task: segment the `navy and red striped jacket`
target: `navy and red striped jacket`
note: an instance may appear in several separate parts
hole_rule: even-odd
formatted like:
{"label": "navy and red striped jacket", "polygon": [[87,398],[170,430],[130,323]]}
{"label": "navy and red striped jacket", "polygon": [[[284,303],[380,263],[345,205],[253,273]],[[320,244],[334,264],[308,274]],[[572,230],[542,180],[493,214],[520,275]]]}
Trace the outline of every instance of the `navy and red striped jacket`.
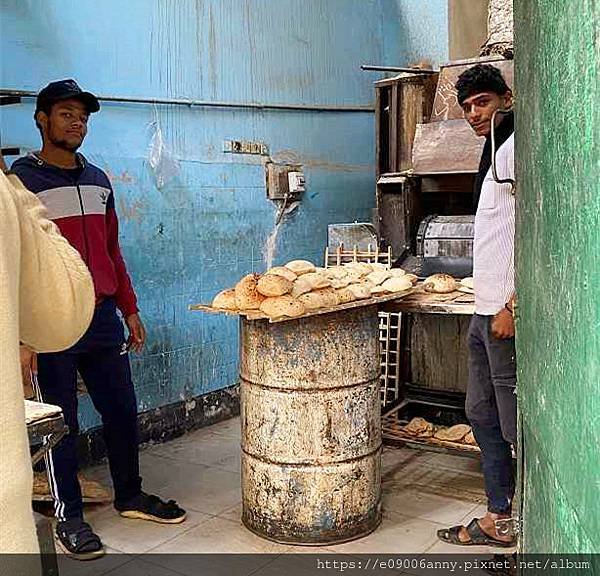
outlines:
{"label": "navy and red striped jacket", "polygon": [[125,317],[137,312],[137,299],[121,253],[118,238],[118,224],[112,187],[106,174],[99,168],[89,163],[82,155],[77,154],[81,169],[79,176],[74,180],[73,172],[48,164],[33,153],[12,163],[11,169],[31,192],[35,193],[48,210],[49,217],[57,224],[62,234],[79,252],[90,270],[95,286],[97,303],[109,297],[114,297],[117,305]]}

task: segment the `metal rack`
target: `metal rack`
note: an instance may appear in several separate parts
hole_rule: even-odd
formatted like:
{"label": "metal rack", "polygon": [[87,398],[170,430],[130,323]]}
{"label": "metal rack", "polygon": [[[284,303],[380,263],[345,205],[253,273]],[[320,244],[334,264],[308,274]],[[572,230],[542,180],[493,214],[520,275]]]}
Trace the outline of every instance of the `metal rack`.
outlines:
{"label": "metal rack", "polygon": [[382,412],[387,407],[398,402],[400,398],[401,386],[401,373],[400,369],[401,361],[401,338],[402,314],[395,312],[387,312],[383,311],[379,313],[379,332],[381,367],[381,386],[380,390],[381,396]]}

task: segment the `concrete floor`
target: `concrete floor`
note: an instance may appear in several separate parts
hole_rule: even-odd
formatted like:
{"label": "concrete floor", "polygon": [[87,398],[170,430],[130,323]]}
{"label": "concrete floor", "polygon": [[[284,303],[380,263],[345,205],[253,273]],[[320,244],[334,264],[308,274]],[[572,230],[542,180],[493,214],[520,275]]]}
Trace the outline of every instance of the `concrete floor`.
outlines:
{"label": "concrete floor", "polygon": [[[68,560],[68,564],[77,564],[76,575],[97,576],[110,573],[129,574],[124,568],[129,564],[132,574],[142,573],[149,576],[172,576],[186,574],[185,566],[178,567],[176,558],[157,554],[171,555],[185,553],[257,553],[286,554],[294,552],[349,555],[363,553],[412,554],[433,553],[491,553],[499,551],[483,547],[459,548],[443,544],[436,539],[436,530],[459,523],[466,523],[485,512],[483,485],[478,460],[403,448],[397,449],[385,448],[383,455],[383,494],[384,518],[379,528],[367,537],[342,545],[313,548],[280,545],[257,537],[241,525],[239,422],[236,418],[198,431],[164,444],[146,447],[141,451],[141,466],[145,490],[167,499],[176,499],[188,512],[188,519],[182,525],[170,526],[120,518],[110,505],[86,508],[86,518],[101,537],[109,552],[108,556],[93,562],[84,563]],[[106,465],[86,470],[86,475],[110,486],[110,479]],[[259,567],[243,573],[266,574]],[[134,568],[140,561],[146,567],[141,571]],[[264,562],[273,563],[273,556]]]}

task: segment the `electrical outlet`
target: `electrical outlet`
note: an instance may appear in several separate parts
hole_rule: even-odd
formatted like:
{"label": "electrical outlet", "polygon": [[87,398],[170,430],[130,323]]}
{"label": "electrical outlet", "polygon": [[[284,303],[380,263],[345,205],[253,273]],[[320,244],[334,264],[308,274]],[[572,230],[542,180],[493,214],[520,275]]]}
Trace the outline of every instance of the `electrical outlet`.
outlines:
{"label": "electrical outlet", "polygon": [[224,140],[223,152],[227,153],[242,154],[259,155],[268,156],[269,152],[269,149],[267,145],[261,142],[257,142],[238,140]]}

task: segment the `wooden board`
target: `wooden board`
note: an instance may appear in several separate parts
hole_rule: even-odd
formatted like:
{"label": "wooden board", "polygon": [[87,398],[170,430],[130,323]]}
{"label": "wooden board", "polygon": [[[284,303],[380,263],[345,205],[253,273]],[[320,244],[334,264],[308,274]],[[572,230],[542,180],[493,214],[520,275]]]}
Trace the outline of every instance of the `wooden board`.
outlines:
{"label": "wooden board", "polygon": [[410,289],[405,291],[371,298],[354,301],[350,303],[337,305],[337,306],[308,311],[301,316],[293,318],[285,317],[273,319],[258,310],[244,311],[234,311],[214,308],[207,304],[197,304],[188,306],[190,311],[202,311],[211,313],[243,316],[249,320],[257,320],[268,319],[270,323],[275,323],[293,320],[318,315],[341,311],[347,309],[351,309],[359,307],[375,305],[401,299],[406,296],[412,293],[414,289]]}
{"label": "wooden board", "polygon": [[394,258],[401,258],[405,253],[410,252],[413,239],[416,235],[421,212],[419,196],[419,183],[417,179],[403,177],[401,183],[382,183],[377,186],[376,196],[380,238],[387,245],[391,247]]}
{"label": "wooden board", "polygon": [[455,392],[466,393],[468,382],[468,351],[467,340],[470,321],[470,317],[463,315],[453,315],[436,316],[429,314],[411,314],[407,321],[409,344],[411,352],[410,359],[410,381],[422,388]]}
{"label": "wooden board", "polygon": [[456,173],[477,173],[485,139],[476,135],[468,123],[463,119],[448,120],[417,125],[413,150],[413,174],[418,175],[426,175]]}
{"label": "wooden board", "polygon": [[417,285],[413,293],[400,301],[386,304],[384,310],[390,312],[396,312],[432,314],[451,314],[472,316],[475,311],[473,294],[457,291],[447,294],[442,294],[428,293],[423,291],[420,285]]}

